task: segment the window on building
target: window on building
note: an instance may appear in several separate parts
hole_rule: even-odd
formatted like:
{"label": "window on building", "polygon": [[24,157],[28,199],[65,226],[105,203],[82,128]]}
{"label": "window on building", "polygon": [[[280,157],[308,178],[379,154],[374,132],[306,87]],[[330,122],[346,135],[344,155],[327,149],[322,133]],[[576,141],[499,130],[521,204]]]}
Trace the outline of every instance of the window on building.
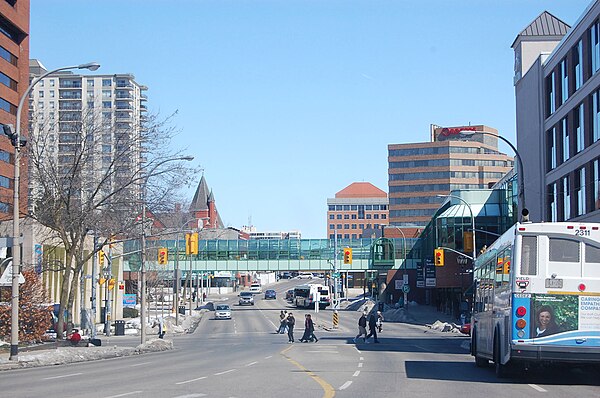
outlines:
{"label": "window on building", "polygon": [[111,90],[102,90],[102,97],[105,98],[111,98],[112,93]]}
{"label": "window on building", "polygon": [[555,86],[554,71],[546,79],[546,115],[547,117],[551,115],[555,112],[556,108],[555,97]]}
{"label": "window on building", "polygon": [[93,100],[94,98],[94,90],[87,90],[87,97],[88,99]]}
{"label": "window on building", "polygon": [[92,79],[87,79],[87,86],[90,87],[94,87],[94,80]]}
{"label": "window on building", "polygon": [[359,229],[364,230],[364,224],[359,224]]}
{"label": "window on building", "polygon": [[367,214],[366,217],[366,219],[371,219],[372,217],[372,215],[371,214]]}
{"label": "window on building", "polygon": [[585,134],[584,127],[585,123],[584,114],[584,105],[582,102],[579,106],[574,109],[574,125],[576,144],[576,151],[577,153],[583,150],[585,146]]}
{"label": "window on building", "polygon": [[112,102],[110,101],[102,101],[102,108],[107,109],[107,108],[111,108],[112,106]]}
{"label": "window on building", "polygon": [[375,219],[379,219],[379,214],[374,214],[373,217]]}
{"label": "window on building", "polygon": [[352,214],[351,217],[351,219],[355,220],[356,218],[357,220],[357,215],[356,214]]}
{"label": "window on building", "polygon": [[350,229],[350,224],[344,224],[344,229]]}
{"label": "window on building", "polygon": [[341,214],[337,214],[336,217],[336,219],[342,219],[342,215]]}
{"label": "window on building", "polygon": [[557,201],[557,186],[556,181],[548,186],[548,221],[553,222],[558,221],[557,204],[556,199]]}
{"label": "window on building", "polygon": [[350,234],[344,234],[344,239],[350,239]]}
{"label": "window on building", "polygon": [[572,74],[574,78],[575,90],[579,89],[583,83],[583,68],[582,64],[583,54],[583,44],[582,40],[579,40],[572,50],[572,56],[573,74]]}
{"label": "window on building", "polygon": [[358,205],[351,205],[351,211],[356,211],[358,209]]}
{"label": "window on building", "polygon": [[350,218],[349,214],[344,214],[344,219],[350,219]]}
{"label": "window on building", "polygon": [[593,209],[596,210],[600,209],[600,160],[596,158],[593,162],[592,168],[593,167],[592,173],[593,179],[593,191],[592,195],[593,201]]}
{"label": "window on building", "polygon": [[352,239],[357,239],[357,234],[352,234]]}
{"label": "window on building", "polygon": [[41,89],[38,93],[39,98],[44,98],[44,91],[41,91]]}
{"label": "window on building", "polygon": [[358,219],[364,219],[365,217],[365,206],[363,205],[359,205],[358,208]]}
{"label": "window on building", "polygon": [[[51,109],[55,109],[55,103],[54,101],[50,101],[49,104],[49,108]],[[54,115],[52,112],[51,115]]]}
{"label": "window on building", "polygon": [[328,208],[329,211],[335,211],[335,205],[329,205]]}
{"label": "window on building", "polygon": [[49,79],[49,83],[50,87],[55,87],[55,80],[53,79]]}
{"label": "window on building", "polygon": [[55,98],[55,92],[54,90],[50,90],[49,93],[50,98]]}
{"label": "window on building", "polygon": [[356,229],[357,228],[357,224],[352,224],[352,229]]}
{"label": "window on building", "polygon": [[342,224],[337,224],[337,229],[340,230],[342,229]]}
{"label": "window on building", "polygon": [[102,86],[105,87],[110,87],[112,84],[112,80],[110,79],[102,79]]}
{"label": "window on building", "polygon": [[560,63],[559,70],[560,68],[561,82],[561,104],[567,101],[567,100],[569,96],[569,78],[568,74],[567,61],[565,57]]}
{"label": "window on building", "polygon": [[577,215],[582,215],[586,213],[586,195],[585,168],[583,167],[576,170],[575,173],[575,193],[577,201]]}
{"label": "window on building", "polygon": [[381,219],[387,219],[387,215],[386,214],[382,214],[381,217]]}
{"label": "window on building", "polygon": [[590,30],[590,35],[591,57],[591,71],[594,75],[600,68],[600,23],[597,19],[592,26]]}
{"label": "window on building", "polygon": [[569,220],[571,217],[570,205],[571,199],[571,195],[569,181],[569,177],[567,174],[562,180],[562,187],[563,201],[562,205],[563,209],[563,221]]}
{"label": "window on building", "polygon": [[547,171],[553,170],[557,166],[556,159],[556,144],[555,140],[556,128],[554,127],[547,131]]}
{"label": "window on building", "polygon": [[335,225],[333,224],[329,224],[329,229],[335,229]]}
{"label": "window on building", "polygon": [[0,46],[0,57],[1,57],[10,63],[15,66],[17,66],[18,58],[13,54],[4,48],[5,47]]}
{"label": "window on building", "polygon": [[329,218],[330,220],[335,219],[335,215],[331,214],[330,213]]}
{"label": "window on building", "polygon": [[566,116],[565,118],[561,120],[562,144],[562,163],[566,162],[569,159],[570,155],[570,146],[568,126],[568,120]]}

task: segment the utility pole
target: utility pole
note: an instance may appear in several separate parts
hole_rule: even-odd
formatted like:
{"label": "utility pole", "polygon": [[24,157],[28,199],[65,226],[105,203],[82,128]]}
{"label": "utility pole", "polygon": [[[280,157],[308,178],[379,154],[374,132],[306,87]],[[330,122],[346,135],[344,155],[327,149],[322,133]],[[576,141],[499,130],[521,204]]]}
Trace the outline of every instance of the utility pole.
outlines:
{"label": "utility pole", "polygon": [[[91,298],[90,296],[91,304],[91,312],[90,316],[91,320],[91,337],[95,339],[96,337],[96,321],[97,289],[97,285],[98,281],[97,274],[98,276],[97,264],[97,260],[98,252],[92,257],[92,264],[91,279],[92,283],[91,288]],[[97,249],[98,243],[98,237],[94,233],[93,243],[94,251],[98,250]]]}

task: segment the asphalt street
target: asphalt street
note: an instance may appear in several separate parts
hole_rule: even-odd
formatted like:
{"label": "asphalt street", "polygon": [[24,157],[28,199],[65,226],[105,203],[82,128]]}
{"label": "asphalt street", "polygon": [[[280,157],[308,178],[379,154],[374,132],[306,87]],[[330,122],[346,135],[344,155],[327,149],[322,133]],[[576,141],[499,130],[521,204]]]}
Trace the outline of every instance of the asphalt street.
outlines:
{"label": "asphalt street", "polygon": [[287,344],[287,336],[275,333],[279,320],[279,312],[283,309],[294,311],[297,321],[296,341],[301,336],[304,314],[310,311],[296,309],[283,300],[285,290],[304,281],[282,281],[273,286],[278,294],[277,300],[265,300],[257,294],[255,306],[238,306],[235,295],[211,298],[232,304],[234,317],[230,320],[215,320],[210,312],[205,314],[193,334],[172,337],[175,348],[171,351],[66,365],[6,371],[0,374],[0,390],[5,397],[32,397],[36,396],[67,397],[77,396],[106,398],[127,397],[277,397],[380,397],[485,396],[514,398],[535,396],[554,397],[575,396],[579,398],[600,396],[600,383],[596,370],[571,368],[547,370],[516,376],[512,379],[497,380],[492,368],[478,369],[468,351],[468,336],[438,332],[421,325],[386,322],[378,344],[353,343],[358,315],[357,311],[341,311],[339,328],[332,331],[332,310],[311,312],[316,320],[319,342]]}

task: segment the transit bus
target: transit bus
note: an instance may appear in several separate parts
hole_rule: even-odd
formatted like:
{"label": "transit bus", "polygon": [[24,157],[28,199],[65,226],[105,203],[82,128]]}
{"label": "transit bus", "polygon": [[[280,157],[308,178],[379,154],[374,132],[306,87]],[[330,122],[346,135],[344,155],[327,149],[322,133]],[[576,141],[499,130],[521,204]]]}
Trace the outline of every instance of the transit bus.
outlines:
{"label": "transit bus", "polygon": [[475,358],[476,365],[482,367],[493,361],[498,377],[505,377],[517,367],[554,363],[600,364],[600,224],[572,222],[532,223],[516,223],[475,260],[474,280],[475,294],[473,304],[471,344],[471,353]]}
{"label": "transit bus", "polygon": [[305,308],[314,308],[317,295],[319,295],[319,308],[323,309],[331,304],[331,299],[329,286],[327,286],[320,284],[307,284],[294,287],[294,303],[296,307]]}

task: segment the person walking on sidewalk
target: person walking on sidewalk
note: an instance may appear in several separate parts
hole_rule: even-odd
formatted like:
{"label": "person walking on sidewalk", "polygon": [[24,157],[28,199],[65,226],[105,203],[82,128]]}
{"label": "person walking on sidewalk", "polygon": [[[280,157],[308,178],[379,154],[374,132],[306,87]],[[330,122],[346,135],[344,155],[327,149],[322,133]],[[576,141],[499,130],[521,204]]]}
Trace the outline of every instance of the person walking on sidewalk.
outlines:
{"label": "person walking on sidewalk", "polygon": [[366,341],[367,340],[372,336],[374,337],[374,343],[379,343],[377,335],[377,316],[373,313],[371,313],[368,320],[369,329],[369,333],[366,337]]}
{"label": "person walking on sidewalk", "polygon": [[286,320],[287,326],[288,332],[287,330],[288,338],[288,343],[294,343],[294,337],[293,332],[295,324],[295,319],[292,313],[288,312]]}
{"label": "person walking on sidewalk", "polygon": [[358,321],[358,326],[359,334],[353,339],[354,343],[356,343],[358,338],[362,336],[364,336],[362,341],[366,342],[367,330],[366,331],[367,322],[366,313],[363,312],[361,316]]}

